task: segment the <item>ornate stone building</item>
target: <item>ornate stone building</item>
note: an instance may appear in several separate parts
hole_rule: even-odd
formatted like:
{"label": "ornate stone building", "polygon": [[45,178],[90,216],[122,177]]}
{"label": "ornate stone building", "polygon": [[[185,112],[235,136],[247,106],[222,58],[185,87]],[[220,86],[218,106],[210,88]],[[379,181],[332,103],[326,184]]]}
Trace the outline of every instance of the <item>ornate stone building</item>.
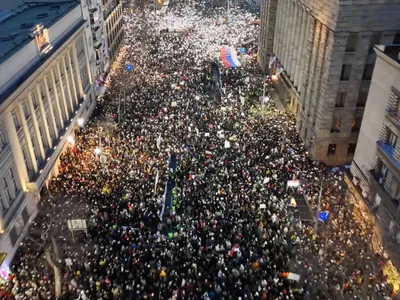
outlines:
{"label": "ornate stone building", "polygon": [[284,68],[276,83],[277,94],[284,105],[296,115],[298,132],[315,159],[330,165],[341,165],[351,162],[358,137],[376,57],[372,47],[377,44],[390,44],[400,42],[400,0],[263,0],[261,15],[261,30],[259,46],[259,62],[264,71],[275,73],[276,63],[269,69],[269,59],[273,53]]}

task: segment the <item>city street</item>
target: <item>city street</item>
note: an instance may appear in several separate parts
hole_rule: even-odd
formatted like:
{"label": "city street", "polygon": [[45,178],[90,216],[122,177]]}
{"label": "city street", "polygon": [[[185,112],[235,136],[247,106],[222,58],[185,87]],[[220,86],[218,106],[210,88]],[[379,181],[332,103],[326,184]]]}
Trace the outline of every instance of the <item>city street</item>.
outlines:
{"label": "city street", "polygon": [[[261,103],[265,79],[265,96],[272,99],[273,83],[258,69],[256,58],[259,26],[251,24],[258,16],[234,7],[211,8],[205,5],[181,3],[172,1],[165,16],[158,16],[147,7],[144,19],[141,11],[125,11],[125,43],[108,79],[108,90],[104,98],[100,100],[89,124],[79,130],[61,160],[60,175],[54,179],[42,197],[38,216],[21,246],[7,283],[2,284],[3,299],[302,299],[389,299],[393,289],[381,271],[386,259],[376,254],[372,247],[370,225],[364,222],[356,205],[346,203],[343,182],[343,170],[327,168],[311,160],[296,131],[296,121],[290,112],[276,109],[272,100]],[[243,54],[238,54],[242,67],[226,68],[220,62],[220,75],[211,67],[223,44],[231,46]],[[316,235],[313,222],[303,222],[293,200],[294,194],[300,194],[310,201],[313,216],[324,211],[328,217],[319,222]],[[87,224],[87,231],[68,232],[67,221],[71,219],[85,219]],[[299,182],[299,186],[287,187],[288,181]]]}

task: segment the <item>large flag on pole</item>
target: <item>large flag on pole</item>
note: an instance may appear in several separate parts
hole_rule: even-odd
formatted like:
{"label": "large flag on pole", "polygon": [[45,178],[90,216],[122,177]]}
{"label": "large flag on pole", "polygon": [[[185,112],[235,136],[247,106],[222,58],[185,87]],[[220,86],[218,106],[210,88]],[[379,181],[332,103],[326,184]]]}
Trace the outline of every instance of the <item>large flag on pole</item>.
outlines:
{"label": "large flag on pole", "polygon": [[275,55],[276,54],[272,54],[269,61],[269,69],[271,69],[272,65],[276,60],[277,59]]}
{"label": "large flag on pole", "polygon": [[242,65],[241,64],[238,59],[237,56],[236,50],[232,47],[224,46],[222,46],[220,50],[220,58],[226,68],[232,68],[239,67]]}
{"label": "large flag on pole", "polygon": [[280,75],[284,70],[284,69],[280,62],[277,63],[277,68],[275,76],[276,75]]}

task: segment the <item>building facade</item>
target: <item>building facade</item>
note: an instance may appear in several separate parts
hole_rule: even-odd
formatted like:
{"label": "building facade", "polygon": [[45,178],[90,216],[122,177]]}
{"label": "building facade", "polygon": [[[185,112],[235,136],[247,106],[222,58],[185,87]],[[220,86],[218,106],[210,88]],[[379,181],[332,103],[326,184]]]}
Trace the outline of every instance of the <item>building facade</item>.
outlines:
{"label": "building facade", "polygon": [[[400,0],[362,0],[264,0],[261,12],[261,28],[259,48],[259,62],[262,69],[275,74],[278,65],[282,66],[284,70],[276,81],[276,93],[283,103],[296,115],[298,132],[314,159],[330,165],[341,165],[349,163],[353,158],[367,97],[376,57],[372,47],[376,44],[389,44],[400,42]],[[269,61],[272,54],[277,58],[269,71]]]}
{"label": "building facade", "polygon": [[104,23],[104,27],[106,46],[107,59],[106,64],[108,70],[111,63],[114,59],[118,53],[120,47],[123,41],[124,36],[123,31],[123,19],[122,0],[102,0],[102,10]]}
{"label": "building facade", "polygon": [[358,141],[358,146],[351,167],[352,185],[359,187],[359,193],[364,198],[376,213],[385,233],[389,234],[392,239],[400,243],[400,115],[400,45],[390,45],[386,46],[378,45],[375,49],[377,58]]}
{"label": "building facade", "polygon": [[89,47],[89,55],[91,64],[93,80],[95,83],[95,88],[96,96],[100,96],[105,92],[104,83],[104,79],[110,65],[109,56],[106,49],[107,49],[105,34],[105,24],[103,18],[101,0],[87,0],[81,1],[82,9],[82,14],[85,20],[89,21],[86,25],[85,29]]}
{"label": "building facade", "polygon": [[390,255],[395,264],[400,268],[400,252],[399,248],[400,240],[400,120],[400,45],[377,45],[375,49],[377,57],[362,124],[358,140],[358,146],[351,167],[351,172],[345,178],[348,186],[347,195],[348,200],[366,204],[371,213],[369,214],[378,226],[381,242]]}
{"label": "building facade", "polygon": [[37,203],[40,199],[40,192],[50,177],[57,175],[60,154],[71,142],[75,128],[84,125],[95,105],[95,98],[93,87],[87,40],[85,29],[87,22],[83,18],[79,1],[65,1],[58,3],[39,3],[26,4],[1,16],[0,21],[0,252],[7,255],[0,267],[1,271],[8,267],[20,242],[37,212]]}

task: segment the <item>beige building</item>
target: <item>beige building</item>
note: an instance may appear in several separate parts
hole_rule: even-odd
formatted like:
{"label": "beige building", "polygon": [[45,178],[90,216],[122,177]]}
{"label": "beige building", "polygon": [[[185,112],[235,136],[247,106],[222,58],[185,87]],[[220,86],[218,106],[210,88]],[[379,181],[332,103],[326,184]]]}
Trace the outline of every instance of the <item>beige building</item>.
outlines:
{"label": "beige building", "polygon": [[2,14],[0,18],[0,252],[7,255],[0,267],[0,271],[6,270],[23,236],[37,212],[37,202],[40,198],[40,191],[50,177],[56,175],[60,155],[73,141],[74,129],[84,124],[95,106],[95,101],[85,28],[87,22],[83,18],[79,1],[65,1],[56,3],[27,4]]}
{"label": "beige building", "polygon": [[122,0],[102,0],[102,8],[104,24],[104,28],[107,53],[107,63],[106,65],[108,70],[111,63],[118,53],[120,47],[123,41],[124,36],[123,31],[123,19]]}
{"label": "beige building", "polygon": [[350,186],[356,186],[353,190],[349,188],[349,196],[363,197],[377,214],[377,218],[385,233],[400,244],[400,123],[400,45],[377,45],[375,49],[377,58],[366,105],[362,124],[358,140],[358,144],[351,167],[352,182],[348,182]]}
{"label": "beige building", "polygon": [[353,157],[376,57],[372,47],[377,44],[389,44],[400,42],[400,0],[290,0],[263,0],[261,14],[261,28],[259,48],[259,62],[264,71],[268,71],[270,58],[273,53],[277,59],[271,67],[271,73],[275,74],[279,61],[285,70],[280,75],[276,84],[277,93],[281,101],[296,115],[298,132],[315,159],[330,165],[340,165],[350,163]]}

